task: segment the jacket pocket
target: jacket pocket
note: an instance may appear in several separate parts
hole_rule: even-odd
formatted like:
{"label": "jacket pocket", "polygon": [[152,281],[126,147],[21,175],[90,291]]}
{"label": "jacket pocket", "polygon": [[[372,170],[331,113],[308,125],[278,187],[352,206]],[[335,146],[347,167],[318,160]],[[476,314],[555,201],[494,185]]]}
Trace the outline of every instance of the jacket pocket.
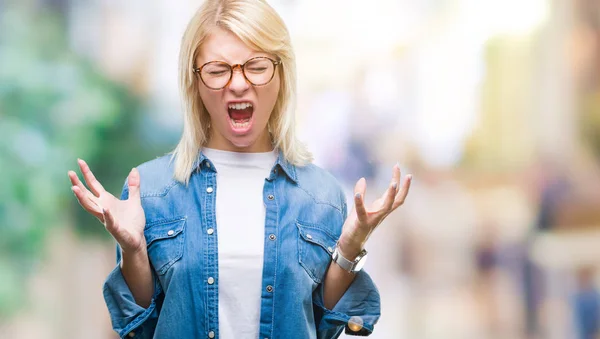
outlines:
{"label": "jacket pocket", "polygon": [[144,232],[147,244],[147,249],[150,260],[158,275],[164,275],[171,266],[181,258],[183,254],[186,217],[169,220],[164,220],[147,224]]}
{"label": "jacket pocket", "polygon": [[299,232],[298,241],[298,259],[300,264],[311,278],[317,283],[322,283],[326,272],[331,260],[332,253],[338,239],[330,233],[325,226],[321,225],[297,221],[296,224]]}

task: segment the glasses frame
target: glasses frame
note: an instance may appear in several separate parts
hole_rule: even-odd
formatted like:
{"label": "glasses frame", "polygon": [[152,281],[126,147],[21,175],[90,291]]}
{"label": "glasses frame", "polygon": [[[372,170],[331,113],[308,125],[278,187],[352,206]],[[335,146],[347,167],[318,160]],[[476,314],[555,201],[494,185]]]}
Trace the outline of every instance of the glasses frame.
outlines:
{"label": "glasses frame", "polygon": [[[231,83],[235,69],[239,68],[246,81],[252,85],[258,87],[264,86],[270,83],[274,77],[277,70],[277,66],[282,64],[281,60],[274,60],[268,57],[258,56],[260,57],[254,57],[248,60],[242,64],[237,64],[231,65],[226,62],[217,60],[208,62],[204,64],[198,68],[193,68],[193,72],[197,74],[204,85],[208,88],[214,90],[220,90],[226,87]],[[252,61],[257,59],[266,59],[272,62],[274,66],[273,73],[270,78],[266,83],[259,85],[255,84],[247,78],[245,71],[245,65]],[[208,86],[202,77],[201,72],[204,67],[210,64],[216,64],[214,63],[224,64],[228,66],[230,70],[230,76],[226,84],[219,88],[215,88]]]}

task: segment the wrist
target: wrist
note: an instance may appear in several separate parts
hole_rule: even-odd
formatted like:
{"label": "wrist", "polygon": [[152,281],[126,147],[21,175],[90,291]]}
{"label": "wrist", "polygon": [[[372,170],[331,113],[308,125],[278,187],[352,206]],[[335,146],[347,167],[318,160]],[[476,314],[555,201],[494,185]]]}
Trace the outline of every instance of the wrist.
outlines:
{"label": "wrist", "polygon": [[344,247],[338,242],[334,251],[332,255],[332,261],[334,262],[344,270],[351,273],[357,273],[361,270],[365,263],[367,255],[367,251],[363,249],[357,251],[355,248]]}
{"label": "wrist", "polygon": [[147,248],[146,243],[147,242],[143,241],[139,245],[135,247],[129,248],[122,246],[121,247],[121,253],[123,257],[134,258],[144,257],[147,256]]}
{"label": "wrist", "polygon": [[341,256],[350,261],[354,261],[362,251],[364,247],[364,243],[360,242],[350,242],[343,239],[341,237],[337,244],[338,250]]}

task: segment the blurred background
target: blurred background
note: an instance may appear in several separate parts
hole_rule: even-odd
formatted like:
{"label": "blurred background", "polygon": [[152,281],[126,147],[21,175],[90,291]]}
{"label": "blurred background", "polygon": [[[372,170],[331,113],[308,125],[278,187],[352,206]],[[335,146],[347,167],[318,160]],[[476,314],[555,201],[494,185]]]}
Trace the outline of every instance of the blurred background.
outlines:
{"label": "blurred background", "polygon": [[[299,79],[298,121],[302,139],[309,144],[318,164],[334,173],[351,196],[354,183],[363,175],[368,181],[367,199],[373,199],[386,189],[395,162],[415,177],[407,202],[381,225],[368,243],[369,257],[366,269],[378,284],[382,298],[382,316],[371,338],[458,339],[483,338],[529,339],[546,338],[600,339],[600,299],[598,273],[600,258],[600,1],[596,0],[300,0],[269,0],[288,24],[296,51]],[[76,158],[86,159],[104,186],[117,195],[130,168],[174,149],[183,123],[177,85],[177,57],[182,32],[201,0],[116,0],[0,0],[0,338],[114,338],[102,296],[102,283],[115,264],[114,243],[97,220],[82,211],[71,192],[67,171],[77,169]]]}

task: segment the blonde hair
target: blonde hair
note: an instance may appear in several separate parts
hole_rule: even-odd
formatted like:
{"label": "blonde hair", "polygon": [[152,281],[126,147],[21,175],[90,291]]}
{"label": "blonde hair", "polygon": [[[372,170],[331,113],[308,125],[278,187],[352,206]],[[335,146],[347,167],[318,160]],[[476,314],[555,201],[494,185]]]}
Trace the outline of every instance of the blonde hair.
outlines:
{"label": "blonde hair", "polygon": [[281,81],[278,97],[268,123],[268,127],[275,147],[280,150],[287,161],[298,166],[304,166],[312,161],[312,156],[304,144],[297,139],[295,127],[296,73],[295,59],[288,31],[282,19],[264,0],[206,0],[193,17],[187,27],[182,39],[179,63],[179,83],[184,106],[184,125],[181,139],[173,152],[171,160],[175,160],[174,179],[187,185],[195,162],[201,149],[208,142],[208,128],[210,119],[199,94],[200,81],[192,71],[201,47],[213,28],[218,27],[230,31],[251,48],[275,55],[282,63],[278,70]]}

